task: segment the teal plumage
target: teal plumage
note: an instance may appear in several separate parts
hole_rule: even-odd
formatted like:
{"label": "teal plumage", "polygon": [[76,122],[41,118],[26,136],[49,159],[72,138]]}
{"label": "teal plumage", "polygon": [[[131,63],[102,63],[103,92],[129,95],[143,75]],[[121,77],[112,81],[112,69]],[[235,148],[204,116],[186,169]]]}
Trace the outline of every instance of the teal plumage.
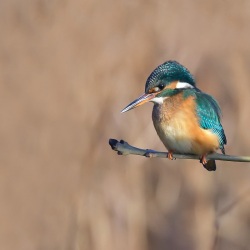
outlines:
{"label": "teal plumage", "polygon": [[168,61],[160,65],[151,73],[146,82],[145,89],[145,93],[149,93],[147,92],[153,87],[157,86],[157,84],[162,83],[166,85],[174,81],[177,81],[186,82],[195,87],[196,84],[194,78],[187,68],[175,61]]}
{"label": "teal plumage", "polygon": [[204,93],[196,87],[196,83],[194,78],[187,68],[175,61],[167,61],[160,65],[151,73],[146,82],[145,89],[145,93],[125,107],[121,112],[126,112],[147,102],[154,102],[153,115],[152,115],[155,128],[161,140],[168,150],[168,158],[173,160],[173,153],[188,153],[200,155],[200,161],[205,168],[210,171],[216,170],[216,165],[214,160],[206,160],[207,155],[214,152],[219,148],[225,154],[224,146],[227,142],[226,137],[220,119],[221,113],[219,105],[213,97]]}
{"label": "teal plumage", "polygon": [[185,99],[186,98],[190,96],[194,97],[196,101],[196,111],[199,121],[200,126],[204,129],[207,129],[211,131],[218,137],[220,148],[223,154],[225,154],[224,146],[227,142],[223,127],[222,126],[220,122],[221,111],[219,106],[216,100],[211,96],[202,92],[198,89],[196,88],[192,88],[194,89],[187,89],[183,91],[183,95]]}

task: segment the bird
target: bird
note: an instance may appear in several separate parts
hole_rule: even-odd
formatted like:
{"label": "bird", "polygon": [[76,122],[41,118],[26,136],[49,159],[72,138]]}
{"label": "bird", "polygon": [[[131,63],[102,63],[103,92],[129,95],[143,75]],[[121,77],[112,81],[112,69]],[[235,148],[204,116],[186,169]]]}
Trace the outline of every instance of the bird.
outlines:
{"label": "bird", "polygon": [[190,154],[199,155],[200,163],[209,171],[216,171],[216,166],[215,160],[206,160],[207,155],[215,152],[219,149],[225,155],[225,150],[224,145],[226,145],[227,141],[223,127],[221,124],[221,110],[217,101],[210,95],[203,92],[197,88],[195,79],[188,69],[176,61],[169,60],[155,68],[146,80],[145,89],[145,93],[126,106],[121,112],[124,113],[150,101],[154,103],[152,114],[152,118],[155,129],[162,142],[168,151],[167,158],[173,161],[173,154]]}

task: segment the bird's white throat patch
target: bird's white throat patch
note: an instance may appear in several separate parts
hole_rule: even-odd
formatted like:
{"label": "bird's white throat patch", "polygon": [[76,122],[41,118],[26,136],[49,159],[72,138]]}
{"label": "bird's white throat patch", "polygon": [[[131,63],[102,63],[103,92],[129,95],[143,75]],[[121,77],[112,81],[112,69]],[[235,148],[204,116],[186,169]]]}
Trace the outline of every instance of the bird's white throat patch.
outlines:
{"label": "bird's white throat patch", "polygon": [[178,89],[187,88],[194,88],[192,85],[186,82],[180,82],[178,81],[176,85],[177,90]]}
{"label": "bird's white throat patch", "polygon": [[169,97],[155,97],[149,101],[151,101],[151,102],[159,104],[163,104],[163,101],[167,98]]}

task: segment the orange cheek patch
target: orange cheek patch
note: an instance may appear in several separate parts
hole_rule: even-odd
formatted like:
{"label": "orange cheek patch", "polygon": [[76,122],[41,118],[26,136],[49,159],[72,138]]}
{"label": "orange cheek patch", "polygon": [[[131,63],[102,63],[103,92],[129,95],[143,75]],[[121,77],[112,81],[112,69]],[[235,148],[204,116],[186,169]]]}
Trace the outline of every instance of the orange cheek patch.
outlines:
{"label": "orange cheek patch", "polygon": [[177,85],[177,81],[175,81],[171,83],[164,88],[165,89],[175,89]]}

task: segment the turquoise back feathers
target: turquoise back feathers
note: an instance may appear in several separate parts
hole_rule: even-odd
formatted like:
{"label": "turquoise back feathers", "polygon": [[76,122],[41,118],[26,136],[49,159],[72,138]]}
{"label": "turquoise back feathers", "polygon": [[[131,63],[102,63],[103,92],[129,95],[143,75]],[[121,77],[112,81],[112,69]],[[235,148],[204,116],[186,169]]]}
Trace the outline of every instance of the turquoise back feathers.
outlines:
{"label": "turquoise back feathers", "polygon": [[220,122],[221,111],[219,106],[216,100],[211,96],[202,92],[198,89],[196,88],[192,88],[194,89],[187,89],[183,91],[183,97],[186,98],[190,96],[194,96],[196,103],[196,111],[200,126],[204,129],[207,129],[211,131],[215,134],[216,134],[219,140],[220,148],[221,149],[223,153],[225,153],[224,149],[224,145],[228,142],[225,135],[224,130]]}

